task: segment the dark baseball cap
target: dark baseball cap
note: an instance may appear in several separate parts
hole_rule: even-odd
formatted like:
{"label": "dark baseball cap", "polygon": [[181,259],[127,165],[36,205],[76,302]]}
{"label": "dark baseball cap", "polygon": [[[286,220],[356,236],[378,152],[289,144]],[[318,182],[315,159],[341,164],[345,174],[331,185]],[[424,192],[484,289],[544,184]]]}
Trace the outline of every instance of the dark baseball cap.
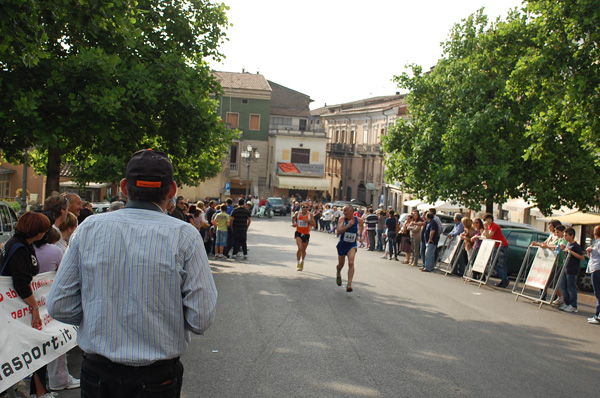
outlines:
{"label": "dark baseball cap", "polygon": [[174,172],[172,164],[165,152],[159,151],[155,151],[151,149],[145,149],[137,152],[133,155],[126,168],[126,177],[128,184],[132,184],[138,187],[147,188],[158,188],[170,185],[173,181],[173,176]]}

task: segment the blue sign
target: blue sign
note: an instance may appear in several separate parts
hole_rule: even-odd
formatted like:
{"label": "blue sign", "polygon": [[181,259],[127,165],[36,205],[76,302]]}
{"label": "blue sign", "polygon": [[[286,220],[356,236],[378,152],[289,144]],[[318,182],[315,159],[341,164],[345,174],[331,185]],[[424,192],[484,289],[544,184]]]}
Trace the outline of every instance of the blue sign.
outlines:
{"label": "blue sign", "polygon": [[231,186],[231,183],[230,182],[226,182],[225,185],[225,190],[230,190]]}

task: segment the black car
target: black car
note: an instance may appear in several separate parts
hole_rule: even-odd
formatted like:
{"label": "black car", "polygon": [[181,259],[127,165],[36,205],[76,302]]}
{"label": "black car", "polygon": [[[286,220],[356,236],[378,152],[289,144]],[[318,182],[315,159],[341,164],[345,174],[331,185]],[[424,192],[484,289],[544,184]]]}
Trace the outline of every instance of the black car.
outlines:
{"label": "black car", "polygon": [[287,214],[287,207],[281,198],[277,197],[268,197],[267,199],[271,204],[273,208],[273,212],[274,214],[278,214],[284,216]]}

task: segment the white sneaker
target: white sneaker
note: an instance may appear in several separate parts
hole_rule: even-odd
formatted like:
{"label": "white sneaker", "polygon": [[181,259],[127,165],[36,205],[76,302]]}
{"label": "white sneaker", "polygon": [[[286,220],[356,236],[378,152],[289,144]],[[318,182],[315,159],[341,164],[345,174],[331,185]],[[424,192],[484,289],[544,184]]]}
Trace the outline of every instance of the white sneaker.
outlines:
{"label": "white sneaker", "polygon": [[555,305],[559,305],[564,304],[564,299],[562,297],[558,297],[550,304]]}
{"label": "white sneaker", "polygon": [[568,307],[570,307],[564,303],[560,305],[558,309],[562,311],[563,311]]}
{"label": "white sneaker", "polygon": [[74,376],[69,375],[69,381],[67,385],[55,388],[50,387],[50,389],[55,391],[59,391],[67,389],[67,390],[80,388],[80,380],[73,377]]}
{"label": "white sneaker", "polygon": [[384,259],[387,258],[387,254],[385,254],[380,257],[380,258]]}
{"label": "white sneaker", "polygon": [[248,258],[247,255],[243,255],[243,259],[246,260]]}
{"label": "white sneaker", "polygon": [[600,319],[597,317],[595,316],[591,318],[588,318],[588,323],[593,324],[600,324]]}
{"label": "white sneaker", "polygon": [[568,305],[562,310],[565,312],[574,313],[578,312],[577,308],[570,305]]}

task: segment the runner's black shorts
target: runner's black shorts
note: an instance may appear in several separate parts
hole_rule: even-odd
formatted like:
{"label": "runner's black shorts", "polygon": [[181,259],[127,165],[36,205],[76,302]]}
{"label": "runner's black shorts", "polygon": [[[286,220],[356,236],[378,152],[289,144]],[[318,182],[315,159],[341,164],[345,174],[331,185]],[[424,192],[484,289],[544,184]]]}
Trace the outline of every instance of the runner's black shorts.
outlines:
{"label": "runner's black shorts", "polygon": [[310,234],[301,234],[300,232],[296,231],[295,232],[295,238],[299,238],[298,237],[302,239],[302,242],[307,243],[308,243],[310,238]]}

